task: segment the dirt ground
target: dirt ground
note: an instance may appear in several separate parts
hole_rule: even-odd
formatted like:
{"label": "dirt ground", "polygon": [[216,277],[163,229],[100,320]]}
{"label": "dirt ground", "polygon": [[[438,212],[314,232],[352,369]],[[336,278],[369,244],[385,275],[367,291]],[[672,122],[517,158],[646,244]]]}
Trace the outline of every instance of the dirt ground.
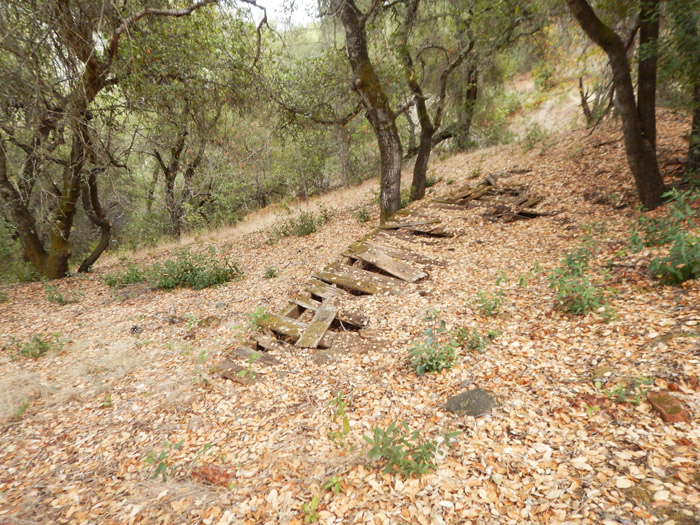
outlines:
{"label": "dirt ground", "polygon": [[[243,280],[204,290],[153,291],[142,285],[110,290],[101,279],[124,265],[116,256],[99,263],[93,274],[61,280],[56,287],[78,301],[64,306],[49,302],[42,282],[5,286],[8,302],[0,304],[0,343],[57,333],[64,344],[38,359],[13,359],[9,349],[0,353],[0,523],[303,523],[317,518],[321,523],[700,523],[700,284],[694,280],[679,286],[662,286],[647,274],[647,261],[665,249],[646,249],[636,255],[627,249],[628,227],[637,214],[619,130],[611,122],[589,135],[585,129],[549,136],[528,152],[516,143],[433,161],[429,175],[439,180],[423,202],[411,204],[442,220],[452,238],[393,238],[389,243],[435,260],[423,268],[429,277],[406,286],[402,294],[352,297],[345,305],[364,314],[369,322],[362,344],[322,351],[290,347],[270,353],[281,362],[273,366],[251,363],[255,381],[222,380],[215,368],[252,328],[249,315],[257,311],[277,312],[310,278],[376,225],[375,182],[313,200],[311,210],[322,204],[333,212],[333,219],[313,235],[267,244],[270,228],[285,212],[267,210],[235,227],[182,240],[194,250],[215,246],[219,254],[236,258],[245,272]],[[428,206],[433,197],[515,167],[531,169],[506,179],[545,199],[537,206],[551,215],[506,224],[487,220],[481,207],[458,210]],[[566,252],[579,246],[587,234],[596,241],[595,270],[607,270],[612,322],[599,311],[576,317],[557,310],[548,275]],[[385,462],[368,458],[366,437],[376,428],[403,421],[426,439],[439,441],[434,471],[419,478],[383,472]],[[423,342],[428,311],[445,321],[447,330],[499,331],[483,354],[461,347],[453,369],[418,377],[410,365],[409,351],[414,341]],[[664,110],[659,122],[659,160],[668,182],[676,181],[687,144],[688,119]],[[480,418],[453,415],[444,408],[449,397],[477,386],[492,392],[499,405]],[[669,389],[691,415],[691,423],[664,423],[647,401],[635,403],[639,390],[624,390],[629,384],[654,393]],[[350,428],[343,441],[327,436],[342,429],[330,401],[343,394]],[[127,256],[140,265],[163,259],[179,247],[175,244]],[[478,295],[500,293],[501,313],[485,316]],[[362,223],[355,216],[360,205],[372,206],[372,220]],[[461,433],[448,447],[439,436],[456,430]],[[268,279],[270,267],[280,274]]]}

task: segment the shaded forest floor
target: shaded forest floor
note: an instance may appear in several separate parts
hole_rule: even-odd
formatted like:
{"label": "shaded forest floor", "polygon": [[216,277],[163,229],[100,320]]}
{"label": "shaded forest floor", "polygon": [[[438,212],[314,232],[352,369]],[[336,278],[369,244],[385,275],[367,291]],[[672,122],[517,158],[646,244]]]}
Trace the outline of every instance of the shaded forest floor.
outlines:
{"label": "shaded forest floor", "polygon": [[[592,133],[577,131],[549,137],[526,152],[518,145],[496,147],[434,161],[429,172],[440,181],[425,200],[516,166],[532,170],[507,179],[546,199],[537,207],[553,215],[509,224],[487,221],[479,207],[462,210],[430,209],[454,236],[444,239],[395,240],[395,244],[440,262],[426,267],[428,277],[395,296],[357,296],[350,302],[369,319],[365,345],[321,351],[292,348],[272,353],[281,363],[267,368],[253,362],[255,381],[242,383],[221,379],[214,370],[251,326],[250,315],[260,309],[276,313],[318,271],[371,229],[378,215],[363,224],[356,219],[358,207],[372,204],[376,182],[316,200],[334,212],[332,220],[314,234],[267,244],[272,216],[248,220],[237,227],[192,238],[192,249],[216,246],[218,253],[239,260],[246,278],[214,289],[159,292],[140,285],[112,291],[100,279],[124,264],[114,259],[98,264],[95,273],[55,283],[61,293],[79,300],[63,306],[47,301],[43,283],[7,286],[8,303],[0,304],[0,342],[60,332],[64,346],[37,359],[12,359],[9,351],[1,352],[0,523],[303,523],[313,512],[302,508],[318,497],[317,516],[321,523],[495,523],[558,522],[623,523],[700,523],[700,283],[665,288],[650,278],[645,265],[658,250],[647,249],[636,255],[627,250],[628,227],[636,217],[632,186],[618,129],[609,124]],[[595,269],[607,268],[615,319],[606,323],[599,312],[574,317],[557,311],[547,275],[588,234],[596,241]],[[449,448],[441,446],[434,471],[418,479],[382,473],[384,464],[368,458],[364,436],[397,420],[432,440],[447,432],[462,432]],[[410,366],[409,348],[424,339],[425,315],[434,310],[450,329],[498,330],[498,337],[481,353],[459,348],[457,364],[450,371],[418,377]],[[688,144],[681,138],[689,128],[685,118],[663,111],[659,127],[659,158],[668,182],[675,181]],[[624,388],[648,378],[650,391],[672,390],[691,414],[692,423],[665,424],[646,402],[633,404],[635,393]],[[476,386],[493,392],[500,405],[479,419],[455,416],[444,409],[448,397]],[[330,403],[339,391],[345,395],[350,430],[342,443],[327,436],[341,428]],[[222,486],[210,485],[191,473],[200,466],[216,466],[221,475],[231,475]],[[502,313],[486,316],[478,305],[479,294],[500,292]],[[175,245],[136,253],[134,261],[144,265],[172,254]],[[160,459],[166,476],[152,477]],[[268,268],[279,269],[279,276],[266,278]]]}

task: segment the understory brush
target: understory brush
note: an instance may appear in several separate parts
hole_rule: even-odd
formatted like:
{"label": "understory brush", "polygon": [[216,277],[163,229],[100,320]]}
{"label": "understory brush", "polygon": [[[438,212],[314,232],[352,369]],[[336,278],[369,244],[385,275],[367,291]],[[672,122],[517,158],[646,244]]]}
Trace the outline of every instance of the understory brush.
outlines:
{"label": "understory brush", "polygon": [[595,257],[596,246],[595,242],[590,236],[586,236],[579,247],[565,254],[560,261],[560,265],[552,270],[549,276],[550,286],[556,293],[557,306],[560,310],[573,315],[584,315],[593,310],[602,310],[602,316],[607,321],[613,320],[615,314],[609,302],[609,297],[613,291],[602,286],[601,282],[606,276],[600,273],[594,273],[590,264]]}
{"label": "understory brush", "polygon": [[438,372],[444,369],[449,370],[453,367],[456,359],[455,350],[458,344],[452,339],[446,337],[446,328],[445,321],[439,318],[435,312],[429,312],[424,319],[432,324],[424,331],[425,338],[423,342],[415,341],[410,351],[411,359],[411,364],[417,374],[421,376],[428,372]]}
{"label": "understory brush", "polygon": [[446,451],[441,451],[440,447],[444,442],[445,448],[449,447],[451,441],[461,433],[457,432],[445,434],[438,440],[427,440],[421,437],[419,430],[411,430],[405,420],[401,426],[394,421],[385,429],[375,427],[371,436],[363,436],[365,441],[372,447],[367,454],[371,458],[379,458],[387,460],[383,473],[390,473],[394,470],[398,470],[404,477],[408,478],[414,475],[420,477],[436,468],[435,461],[436,456],[446,455]]}
{"label": "understory brush", "polygon": [[238,263],[229,257],[219,260],[216,256],[216,248],[211,246],[208,254],[193,253],[186,249],[180,250],[175,259],[168,260],[162,263],[157,263],[142,269],[132,263],[128,263],[125,270],[120,273],[105,275],[104,280],[109,287],[120,287],[141,282],[147,282],[153,287],[157,289],[171,290],[178,287],[189,287],[197,290],[223,284],[243,277],[243,272]]}
{"label": "understory brush", "polygon": [[315,232],[324,225],[331,221],[333,217],[333,212],[325,207],[321,206],[317,215],[310,211],[301,211],[298,216],[285,219],[273,226],[268,236],[267,244],[274,245],[282,238],[291,236],[302,237],[307,236]]}
{"label": "understory brush", "polygon": [[13,336],[3,346],[4,349],[10,352],[10,356],[13,360],[21,358],[37,359],[52,350],[60,351],[63,347],[63,339],[60,333],[54,333],[49,336],[37,335],[33,335],[30,340],[22,343]]}
{"label": "understory brush", "polygon": [[696,219],[700,212],[697,205],[700,201],[700,192],[695,191],[680,192],[675,188],[664,195],[670,200],[667,216],[650,218],[640,214],[635,224],[631,226],[629,242],[632,251],[637,254],[645,247],[657,247],[672,244],[666,256],[656,257],[649,262],[649,272],[664,284],[677,284],[700,277],[700,240]]}

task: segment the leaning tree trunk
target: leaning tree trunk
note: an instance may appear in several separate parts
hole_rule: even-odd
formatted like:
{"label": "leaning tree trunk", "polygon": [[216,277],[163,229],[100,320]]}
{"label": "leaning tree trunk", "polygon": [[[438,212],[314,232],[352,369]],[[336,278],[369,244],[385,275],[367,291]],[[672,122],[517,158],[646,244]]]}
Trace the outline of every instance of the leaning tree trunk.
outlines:
{"label": "leaning tree trunk", "polygon": [[396,116],[390,107],[388,99],[369,57],[366,33],[366,16],[357,7],[354,0],[333,0],[331,7],[343,24],[346,36],[346,51],[354,76],[354,89],[359,95],[367,116],[376,136],[380,153],[381,172],[380,177],[380,223],[386,222],[400,207],[400,185],[402,158],[402,148],[395,120]]}
{"label": "leaning tree trunk", "polygon": [[700,79],[696,79],[694,86],[693,99],[694,108],[691,129],[690,144],[686,162],[684,177],[688,182],[695,183],[700,183]]}
{"label": "leaning tree trunk", "polygon": [[338,149],[338,154],[342,172],[344,189],[349,189],[349,135],[344,125],[342,124],[336,124],[336,138]]}
{"label": "leaning tree trunk", "polygon": [[100,202],[96,174],[103,170],[93,169],[87,175],[87,179],[82,188],[82,200],[83,208],[91,222],[100,229],[100,239],[92,252],[82,261],[77,272],[82,273],[88,272],[104,251],[108,248],[111,241],[111,236],[112,224],[108,219]]}
{"label": "leaning tree trunk", "polygon": [[641,4],[640,23],[640,33],[639,48],[640,56],[638,64],[638,89],[637,106],[643,137],[656,151],[656,121],[655,117],[656,99],[658,42],[659,28],[659,7],[658,0],[643,0]]}
{"label": "leaning tree trunk", "polygon": [[665,190],[663,180],[659,171],[655,151],[651,143],[644,138],[633,89],[629,63],[624,44],[616,33],[600,21],[586,0],[567,0],[568,6],[574,17],[587,35],[606,52],[610,61],[622,125],[627,162],[632,173],[641,202],[648,209],[654,209],[662,203],[662,196]]}
{"label": "leaning tree trunk", "polygon": [[469,69],[467,77],[467,85],[463,92],[462,97],[461,105],[458,117],[458,125],[456,137],[456,146],[458,151],[463,152],[469,148],[470,142],[470,134],[476,102],[478,94],[478,70],[476,65],[472,65]]}
{"label": "leaning tree trunk", "polygon": [[411,200],[420,200],[425,196],[426,186],[426,177],[429,160],[433,143],[434,128],[431,127],[427,128],[421,127],[420,139],[418,148],[418,152],[414,166],[411,190]]}

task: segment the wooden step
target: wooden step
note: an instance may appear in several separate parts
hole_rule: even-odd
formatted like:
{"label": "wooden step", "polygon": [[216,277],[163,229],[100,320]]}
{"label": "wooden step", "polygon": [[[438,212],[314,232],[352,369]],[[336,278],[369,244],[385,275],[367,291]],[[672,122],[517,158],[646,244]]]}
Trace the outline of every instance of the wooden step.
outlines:
{"label": "wooden step", "polygon": [[380,247],[378,245],[370,246],[365,243],[352,245],[345,254],[350,257],[360,260],[373,265],[382,270],[400,279],[410,282],[415,282],[427,276],[426,273],[411,266],[400,260],[393,258]]}
{"label": "wooden step", "polygon": [[389,230],[396,229],[408,229],[428,225],[441,223],[441,219],[435,218],[427,218],[429,219],[424,219],[406,222],[388,221],[380,226],[381,229]]}
{"label": "wooden step", "polygon": [[[290,338],[296,341],[307,328],[307,323],[275,314],[267,314],[257,321],[261,327],[270,329],[277,334]],[[329,348],[332,344],[335,333],[327,332],[317,346]]]}
{"label": "wooden step", "polygon": [[295,344],[295,346],[303,348],[316,348],[323,337],[326,333],[334,319],[338,310],[336,307],[330,304],[321,304],[316,311],[314,317],[303,332]]}
{"label": "wooden step", "polygon": [[375,294],[384,293],[395,294],[400,292],[402,287],[402,281],[394,278],[382,275],[339,263],[335,262],[325,267],[323,271],[319,272],[315,277],[325,282],[335,284],[346,289],[366,294]]}
{"label": "wooden step", "polygon": [[355,251],[355,245],[364,245],[368,247],[377,249],[396,259],[414,262],[421,264],[435,264],[439,261],[429,258],[408,250],[405,250],[382,244],[375,243],[371,241],[367,240],[362,242],[351,245],[347,250],[351,252]]}
{"label": "wooden step", "polygon": [[347,297],[351,295],[350,293],[337,287],[317,279],[312,279],[311,283],[305,288],[312,295],[326,299],[331,299],[335,297]]}

